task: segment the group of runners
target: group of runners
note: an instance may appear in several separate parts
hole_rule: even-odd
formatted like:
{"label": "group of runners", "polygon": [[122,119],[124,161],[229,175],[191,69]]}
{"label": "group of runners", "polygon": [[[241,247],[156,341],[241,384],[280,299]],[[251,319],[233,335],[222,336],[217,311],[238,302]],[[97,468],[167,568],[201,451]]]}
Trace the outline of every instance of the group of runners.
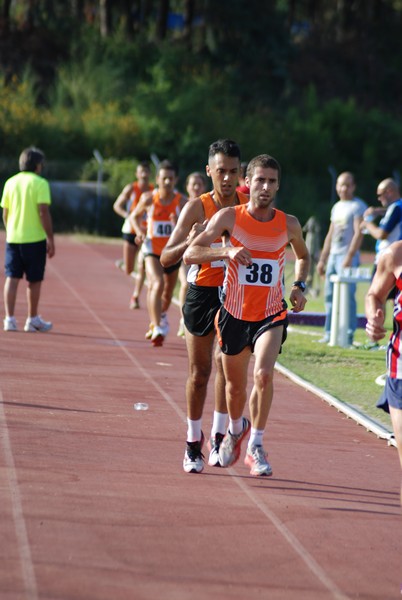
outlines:
{"label": "group of runners", "polygon": [[[245,460],[253,476],[270,476],[272,472],[263,438],[272,401],[274,364],[286,337],[287,311],[283,281],[286,247],[290,244],[295,256],[295,280],[290,290],[289,300],[292,311],[299,312],[305,307],[305,281],[309,268],[309,255],[298,219],[273,207],[280,184],[281,166],[272,156],[263,153],[249,161],[246,174],[247,194],[237,189],[242,166],[239,144],[227,138],[210,144],[206,174],[211,181],[211,191],[201,193],[189,200],[176,190],[177,170],[173,163],[164,160],[158,166],[155,190],[144,190],[134,209],[121,215],[131,223],[130,242],[142,247],[148,286],[147,299],[150,327],[146,334],[155,346],[161,345],[167,333],[167,313],[182,261],[188,266],[186,292],[182,310],[189,365],[186,387],[187,417],[187,436],[182,468],[188,473],[200,473],[205,465],[203,450],[205,439],[202,427],[202,417],[213,360],[216,364],[214,416],[208,442],[208,465],[215,467],[229,467],[239,459],[242,441],[249,435]],[[249,361],[254,353],[254,382],[249,401],[250,420],[243,415],[247,399],[247,384]]]}

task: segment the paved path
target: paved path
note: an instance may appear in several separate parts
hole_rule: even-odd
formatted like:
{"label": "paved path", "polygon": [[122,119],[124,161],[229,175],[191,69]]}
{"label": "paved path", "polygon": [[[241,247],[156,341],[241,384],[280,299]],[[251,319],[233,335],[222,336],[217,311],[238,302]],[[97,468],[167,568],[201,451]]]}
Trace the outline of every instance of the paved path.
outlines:
{"label": "paved path", "polygon": [[[0,333],[0,516],[0,600],[205,600],[258,600],[396,599],[401,597],[402,567],[401,509],[399,505],[399,466],[396,450],[278,373],[276,377],[276,394],[266,441],[274,471],[272,479],[252,478],[241,460],[230,470],[206,468],[202,475],[185,474],[181,467],[186,429],[184,392],[187,364],[185,343],[175,335],[179,318],[176,306],[171,311],[172,332],[162,348],[153,348],[144,338],[147,322],[146,310],[128,311],[132,282],[113,266],[121,254],[120,244],[86,244],[59,235],[56,258],[49,261],[40,312],[55,325],[49,334]],[[24,291],[22,282],[16,313],[21,329],[25,318]],[[212,410],[212,386],[206,408],[204,429],[208,434]],[[148,411],[134,411],[133,406],[138,401],[149,403]]]}

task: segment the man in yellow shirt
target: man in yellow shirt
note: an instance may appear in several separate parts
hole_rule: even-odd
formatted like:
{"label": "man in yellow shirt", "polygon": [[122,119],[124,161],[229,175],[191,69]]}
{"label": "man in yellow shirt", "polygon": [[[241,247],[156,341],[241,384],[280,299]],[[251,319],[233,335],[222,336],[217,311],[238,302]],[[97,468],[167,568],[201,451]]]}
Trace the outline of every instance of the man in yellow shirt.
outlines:
{"label": "man in yellow shirt", "polygon": [[52,221],[49,209],[51,202],[49,183],[41,175],[45,158],[43,152],[37,148],[31,147],[23,150],[19,158],[20,172],[6,181],[1,202],[3,220],[6,230],[5,274],[4,297],[5,308],[4,331],[18,331],[17,322],[14,313],[19,282],[25,274],[28,284],[27,300],[28,304],[27,318],[24,328],[25,332],[47,331],[52,328],[52,323],[44,321],[38,313],[41,286],[44,276],[47,255],[51,258],[55,253]]}

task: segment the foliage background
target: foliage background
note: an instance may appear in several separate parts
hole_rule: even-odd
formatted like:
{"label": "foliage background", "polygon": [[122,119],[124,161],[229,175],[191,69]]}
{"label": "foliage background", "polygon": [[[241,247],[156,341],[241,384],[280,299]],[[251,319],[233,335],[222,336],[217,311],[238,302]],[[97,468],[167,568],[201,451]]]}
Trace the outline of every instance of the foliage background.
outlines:
{"label": "foliage background", "polygon": [[204,168],[209,144],[219,137],[231,137],[241,144],[244,161],[261,152],[271,152],[283,166],[283,180],[279,200],[282,208],[297,215],[302,223],[314,214],[326,229],[330,207],[335,198],[333,188],[334,174],[346,169],[356,172],[359,194],[374,205],[376,182],[387,176],[399,177],[401,165],[402,125],[400,115],[402,48],[400,38],[402,7],[401,0],[324,0],[320,3],[279,0],[177,0],[99,1],[1,0],[0,29],[0,184],[17,169],[17,158],[23,147],[34,144],[44,149],[48,158],[48,177],[58,179],[97,179],[98,166],[92,154],[96,147],[105,159],[103,176],[111,199],[132,176],[136,161],[147,159],[153,154],[179,162],[182,183],[190,170]]}

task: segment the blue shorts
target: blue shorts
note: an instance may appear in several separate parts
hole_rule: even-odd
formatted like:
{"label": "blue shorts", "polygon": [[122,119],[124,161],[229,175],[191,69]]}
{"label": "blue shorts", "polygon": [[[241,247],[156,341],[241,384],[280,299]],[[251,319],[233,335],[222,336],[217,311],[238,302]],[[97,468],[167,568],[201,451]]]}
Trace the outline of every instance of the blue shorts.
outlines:
{"label": "blue shorts", "polygon": [[380,398],[377,403],[377,408],[380,408],[389,414],[389,406],[396,409],[402,410],[402,379],[397,379],[391,378],[387,376],[384,390]]}
{"label": "blue shorts", "polygon": [[25,275],[28,282],[35,282],[42,281],[44,277],[47,253],[47,243],[45,239],[39,242],[18,244],[16,243],[6,243],[5,262],[5,273],[7,277],[20,279]]}

